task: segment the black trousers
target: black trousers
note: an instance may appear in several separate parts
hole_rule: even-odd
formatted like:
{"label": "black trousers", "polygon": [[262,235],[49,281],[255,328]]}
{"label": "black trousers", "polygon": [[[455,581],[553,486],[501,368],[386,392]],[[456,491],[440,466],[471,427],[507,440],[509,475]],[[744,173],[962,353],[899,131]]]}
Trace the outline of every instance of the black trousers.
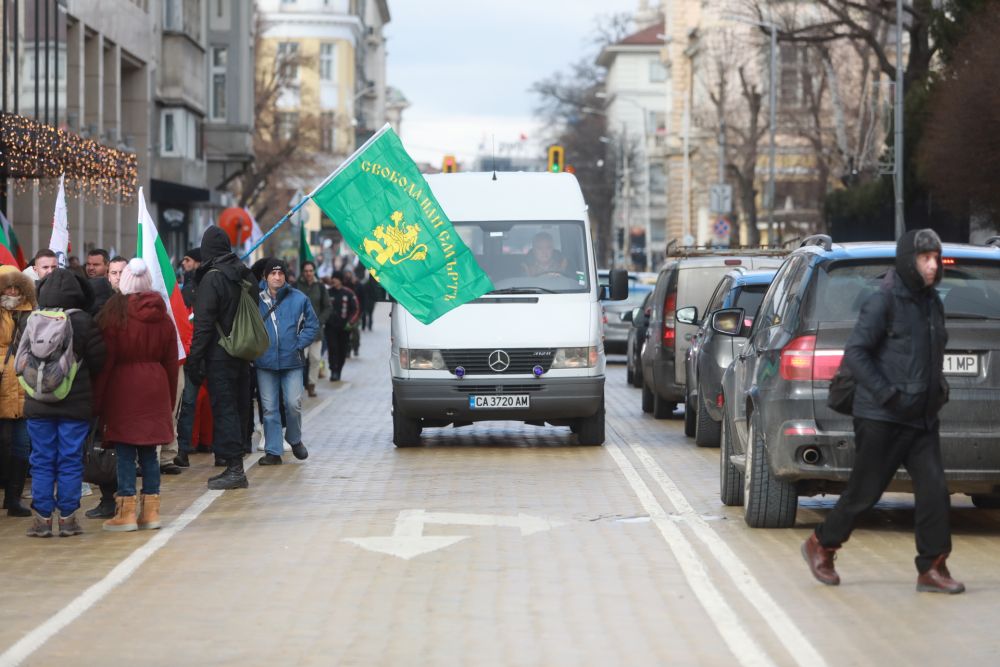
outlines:
{"label": "black trousers", "polygon": [[338,326],[328,326],[326,330],[328,358],[330,370],[334,377],[339,377],[342,371],[344,364],[349,353],[350,337],[350,331],[344,330],[342,324]]}
{"label": "black trousers", "polygon": [[206,363],[208,390],[211,402],[213,421],[213,450],[216,456],[228,460],[243,457],[245,443],[249,441],[250,434],[247,430],[249,426],[251,412],[249,363],[238,359],[215,360],[211,359]]}
{"label": "black trousers", "polygon": [[918,555],[915,560],[918,572],[926,571],[937,556],[950,553],[952,547],[949,522],[950,500],[944,474],[938,430],[923,430],[892,423],[854,418],[856,457],[846,489],[824,522],[817,527],[816,534],[821,544],[828,548],[837,547],[848,540],[858,517],[876,504],[888,486],[900,465],[904,465],[912,479],[915,499],[915,536]]}

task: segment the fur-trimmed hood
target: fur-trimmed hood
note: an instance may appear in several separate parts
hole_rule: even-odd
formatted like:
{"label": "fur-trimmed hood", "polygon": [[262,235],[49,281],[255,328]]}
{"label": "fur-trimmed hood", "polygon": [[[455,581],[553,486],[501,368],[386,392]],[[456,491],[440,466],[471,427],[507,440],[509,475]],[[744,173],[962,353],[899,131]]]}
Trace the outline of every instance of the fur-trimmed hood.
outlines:
{"label": "fur-trimmed hood", "polygon": [[14,267],[9,265],[4,265],[0,267],[0,295],[7,288],[11,286],[16,286],[24,297],[24,303],[30,305],[32,310],[37,307],[37,300],[34,281],[29,277]]}

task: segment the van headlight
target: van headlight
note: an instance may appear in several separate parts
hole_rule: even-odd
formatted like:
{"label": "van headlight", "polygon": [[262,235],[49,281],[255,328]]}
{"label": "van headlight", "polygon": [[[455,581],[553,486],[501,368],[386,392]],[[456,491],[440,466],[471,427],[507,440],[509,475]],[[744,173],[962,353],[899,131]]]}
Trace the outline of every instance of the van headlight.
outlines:
{"label": "van headlight", "polygon": [[585,368],[596,367],[598,360],[598,346],[585,347],[557,348],[550,369],[562,369]]}
{"label": "van headlight", "polygon": [[400,348],[400,367],[412,370],[444,370],[446,367],[443,357],[439,350],[430,350],[412,349]]}

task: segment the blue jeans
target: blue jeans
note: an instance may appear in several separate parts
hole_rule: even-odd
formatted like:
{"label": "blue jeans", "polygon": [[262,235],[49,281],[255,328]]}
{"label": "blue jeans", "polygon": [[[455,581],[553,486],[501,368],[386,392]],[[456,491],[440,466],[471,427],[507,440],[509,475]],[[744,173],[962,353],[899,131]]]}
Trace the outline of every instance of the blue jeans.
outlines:
{"label": "blue jeans", "polygon": [[[68,516],[80,507],[83,465],[83,448],[90,429],[90,422],[86,420],[55,418],[29,418],[26,424],[32,445],[30,460],[32,479],[32,506],[41,516],[50,517],[54,508],[58,507],[61,516]],[[58,499],[55,498],[55,485],[58,485]]]}
{"label": "blue jeans", "polygon": [[136,446],[123,443],[114,443],[116,452],[117,470],[118,496],[136,496],[136,458],[142,471],[143,483],[142,494],[151,495],[158,495],[160,491],[160,468],[155,446]]}
{"label": "blue jeans", "polygon": [[10,426],[10,457],[21,460],[27,460],[30,452],[30,441],[27,428],[27,422],[25,418],[19,419],[6,419],[0,420],[0,434],[6,426]]}
{"label": "blue jeans", "polygon": [[179,453],[192,453],[191,445],[193,426],[196,409],[196,403],[200,387],[191,382],[185,368],[185,381],[181,399],[181,405],[177,420],[177,439]]}
{"label": "blue jeans", "polygon": [[264,412],[264,421],[265,449],[266,453],[280,456],[283,452],[282,426],[279,405],[279,395],[283,397],[286,423],[284,438],[291,444],[301,444],[301,407],[303,387],[302,367],[277,371],[257,368],[257,380]]}

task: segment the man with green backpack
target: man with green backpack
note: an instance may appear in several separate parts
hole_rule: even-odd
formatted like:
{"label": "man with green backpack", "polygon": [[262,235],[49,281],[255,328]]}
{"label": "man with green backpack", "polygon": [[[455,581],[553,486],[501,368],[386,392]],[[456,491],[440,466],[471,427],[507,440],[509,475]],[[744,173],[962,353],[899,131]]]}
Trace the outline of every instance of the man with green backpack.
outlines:
{"label": "man with green backpack", "polygon": [[202,263],[196,274],[198,293],[194,315],[194,334],[186,365],[189,379],[197,385],[207,379],[213,418],[213,446],[216,456],[224,460],[227,465],[221,474],[209,479],[207,488],[217,490],[247,488],[248,482],[243,469],[244,444],[247,438],[243,425],[249,421],[250,398],[249,364],[267,349],[269,342],[258,307],[259,295],[251,272],[231,250],[229,238],[221,228],[212,225],[204,232],[201,243]]}

